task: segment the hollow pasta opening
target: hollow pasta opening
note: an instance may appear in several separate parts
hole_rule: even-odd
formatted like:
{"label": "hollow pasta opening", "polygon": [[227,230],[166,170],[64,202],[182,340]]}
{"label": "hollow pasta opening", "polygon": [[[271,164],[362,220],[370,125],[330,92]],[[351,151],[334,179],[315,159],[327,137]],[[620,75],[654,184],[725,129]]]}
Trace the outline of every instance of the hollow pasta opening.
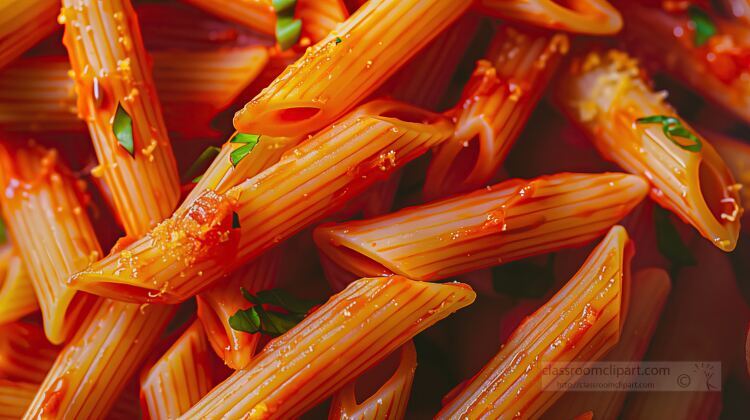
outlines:
{"label": "hollow pasta opening", "polygon": [[380,117],[397,119],[406,122],[419,124],[428,123],[432,120],[432,115],[414,108],[408,107],[392,107],[379,114]]}
{"label": "hollow pasta opening", "polygon": [[361,404],[381,388],[396,372],[399,366],[401,357],[401,350],[396,350],[387,356],[380,362],[375,364],[355,380],[355,400],[357,404]]}
{"label": "hollow pasta opening", "polygon": [[727,216],[731,217],[734,211],[732,203],[723,200],[728,197],[726,193],[727,186],[718,170],[705,160],[700,162],[699,171],[699,181],[701,193],[708,208],[715,219],[721,224],[731,223]]}
{"label": "hollow pasta opening", "polygon": [[296,107],[292,108],[286,108],[275,111],[274,119],[280,122],[286,122],[290,123],[303,121],[311,119],[321,112],[321,108],[309,107]]}

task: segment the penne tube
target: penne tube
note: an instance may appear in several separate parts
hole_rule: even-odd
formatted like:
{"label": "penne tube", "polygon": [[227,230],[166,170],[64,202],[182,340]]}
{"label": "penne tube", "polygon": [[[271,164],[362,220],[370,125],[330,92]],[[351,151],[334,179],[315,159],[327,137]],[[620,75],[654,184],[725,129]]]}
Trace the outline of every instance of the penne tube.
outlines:
{"label": "penne tube", "polygon": [[318,130],[337,119],[364,99],[411,57],[466,10],[471,2],[467,0],[442,1],[434,0],[406,3],[399,0],[371,0],[340,25],[333,32],[313,46],[295,63],[290,66],[267,87],[235,114],[234,125],[239,132],[283,136],[304,135]]}
{"label": "penne tube", "polygon": [[59,20],[65,24],[64,43],[68,51],[77,92],[78,114],[87,122],[99,163],[94,173],[102,175],[112,194],[115,210],[126,232],[143,232],[161,221],[164,215],[174,210],[179,198],[179,181],[176,163],[167,134],[155,88],[149,69],[136,17],[129,0],[115,0],[104,2],[85,2],[81,0],[64,0]]}
{"label": "penne tube", "polygon": [[426,46],[406,64],[402,67],[383,85],[379,91],[389,95],[395,99],[431,110],[439,110],[441,102],[447,91],[459,64],[477,33],[480,25],[480,20],[476,14],[469,12],[459,18]]}
{"label": "penne tube", "polygon": [[21,418],[34,397],[38,385],[30,383],[18,382],[0,379],[0,420],[15,420]]}
{"label": "penne tube", "polygon": [[54,32],[57,28],[56,18],[59,12],[59,2],[55,0],[29,0],[17,1],[10,0],[0,2],[0,68],[4,67],[34,45]]}
{"label": "penne tube", "polygon": [[473,74],[465,87],[459,104],[450,113],[456,121],[456,128],[453,138],[435,149],[424,187],[425,195],[430,199],[455,193],[470,191],[485,185],[493,178],[536,105],[561,59],[569,49],[568,37],[563,34],[546,34],[513,27],[505,25],[499,29],[485,58],[479,61]]}
{"label": "penne tube", "polygon": [[445,117],[392,101],[379,100],[365,104],[341,120],[285,153],[279,162],[221,194],[213,190],[206,191],[186,208],[182,208],[143,238],[134,242],[119,253],[113,253],[68,280],[76,287],[97,294],[123,300],[172,303],[184,300],[304,228],[343,207],[350,199],[449,137],[453,126]]}
{"label": "penne tube", "polygon": [[[616,362],[629,361],[636,362],[641,360],[645,354],[657,326],[671,288],[669,276],[664,270],[649,268],[638,272],[634,277],[630,290],[629,306],[627,311],[627,315],[619,342],[602,360]],[[569,392],[564,395],[544,414],[543,418],[551,419],[572,418],[581,413],[588,411],[593,412],[595,418],[610,419],[618,418],[627,397],[628,391],[618,392]]]}
{"label": "penne tube", "polygon": [[369,220],[345,222],[337,225],[322,225],[315,230],[314,239],[323,258],[327,276],[337,289],[345,285],[352,276],[376,276],[396,274],[423,281],[433,281],[535,255],[584,244],[604,234],[644,198],[647,192],[646,182],[639,177],[618,173],[594,174],[564,174],[541,177],[530,181],[514,179],[464,195],[410,208]]}
{"label": "penne tube", "polygon": [[750,70],[747,65],[747,57],[750,52],[750,27],[738,21],[728,20],[712,14],[708,15],[717,33],[704,40],[695,33],[695,22],[691,19],[689,11],[667,11],[659,7],[646,7],[629,2],[622,10],[628,23],[623,33],[623,38],[629,50],[645,63],[652,64],[655,69],[663,71],[698,92],[701,96],[718,104],[745,121],[750,123]]}
{"label": "penne tube", "polygon": [[321,306],[288,332],[268,344],[253,360],[245,370],[237,371],[213,390],[181,417],[182,419],[203,418],[292,418],[311,408],[422,331],[455,311],[472,303],[476,295],[469,287],[460,283],[434,284],[413,281],[397,276],[386,278],[376,278],[359,280]]}
{"label": "penne tube", "polygon": [[524,320],[502,347],[498,354],[461,388],[437,415],[435,419],[464,418],[537,418],[563,394],[552,385],[544,389],[543,369],[552,363],[566,365],[572,362],[586,362],[598,360],[618,342],[624,319],[629,284],[628,271],[632,251],[626,231],[620,226],[615,226],[590,255],[579,271],[544,305]]}
{"label": "penne tube", "polygon": [[218,281],[197,296],[198,317],[204,326],[209,341],[214,351],[224,362],[229,367],[236,370],[245,368],[253,357],[261,334],[251,334],[233,329],[229,324],[229,318],[239,310],[248,308],[252,306],[243,296],[239,289],[243,288],[252,294],[272,288],[277,279],[281,255],[278,249],[272,249],[231,274],[224,280]]}
{"label": "penne tube", "polygon": [[200,322],[196,320],[153,365],[142,371],[140,382],[140,398],[144,413],[148,413],[148,418],[155,420],[177,418],[210,391],[213,384],[209,367],[209,351],[206,334]]}
{"label": "penne tube", "polygon": [[595,35],[610,35],[618,33],[623,25],[623,19],[618,10],[605,0],[578,0],[574,1],[556,0],[478,0],[480,10],[497,17],[568,32]]}
{"label": "penne tube", "polygon": [[42,328],[36,325],[24,322],[14,322],[0,325],[0,378],[9,380],[36,384],[41,383],[58,354],[60,349],[47,341]]}
{"label": "penne tube", "polygon": [[20,257],[10,244],[0,245],[0,325],[16,321],[29,314],[36,312],[39,308],[36,296],[28,273]]}
{"label": "penne tube", "polygon": [[17,250],[27,270],[41,309],[46,336],[53,344],[61,344],[78,327],[96,298],[67,286],[67,276],[83,269],[102,255],[95,232],[85,211],[86,200],[76,181],[60,161],[55,150],[44,150],[35,146],[10,148],[0,144],[0,187],[4,192],[0,198],[5,219]]}
{"label": "penne tube", "polygon": [[603,156],[615,162],[630,172],[646,177],[651,184],[650,196],[656,202],[677,215],[720,249],[728,252],[734,249],[739,234],[742,209],[739,194],[733,177],[726,165],[712,146],[684,123],[664,100],[664,95],[651,90],[641,76],[637,62],[621,51],[612,50],[605,53],[591,52],[584,59],[574,62],[560,84],[559,101],[566,114],[587,133]]}
{"label": "penne tube", "polygon": [[[726,163],[738,184],[735,188],[739,188],[739,193],[743,208],[750,208],[750,145],[736,139],[713,132],[710,133],[706,132],[705,135],[711,138],[712,142],[720,156]],[[743,231],[750,228],[750,224],[742,223]],[[743,214],[743,220],[746,215]]]}
{"label": "penne tube", "polygon": [[150,353],[172,314],[174,308],[164,305],[138,305],[101,299],[89,313],[87,320],[61,351],[38,390],[23,419],[47,418],[52,419],[104,418],[110,410],[133,373]]}
{"label": "penne tube", "polygon": [[329,420],[339,419],[343,420],[350,419],[364,420],[387,419],[404,419],[417,363],[417,355],[413,342],[409,342],[400,348],[399,362],[396,372],[376,392],[361,403],[357,403],[355,391],[355,381],[348,384],[334,395],[329,414]]}
{"label": "penne tube", "polygon": [[[267,49],[260,45],[239,48],[210,51],[158,51],[153,53],[155,83],[164,104],[164,118],[169,129],[190,138],[213,133],[208,127],[212,118],[231,103],[257,76],[268,61]],[[21,59],[13,63],[0,74],[0,126],[6,131],[85,131],[85,124],[77,117],[75,83],[68,75],[70,68],[67,58],[51,56]],[[188,67],[183,63],[192,63]]]}
{"label": "penne tube", "polygon": [[[183,0],[190,4],[221,17],[241,24],[265,34],[275,34],[276,28],[276,15],[272,0],[252,0],[229,2],[221,0]],[[302,21],[302,37],[307,36],[312,42],[316,42],[323,38],[341,22],[349,16],[346,8],[341,0],[297,0],[294,16]]]}

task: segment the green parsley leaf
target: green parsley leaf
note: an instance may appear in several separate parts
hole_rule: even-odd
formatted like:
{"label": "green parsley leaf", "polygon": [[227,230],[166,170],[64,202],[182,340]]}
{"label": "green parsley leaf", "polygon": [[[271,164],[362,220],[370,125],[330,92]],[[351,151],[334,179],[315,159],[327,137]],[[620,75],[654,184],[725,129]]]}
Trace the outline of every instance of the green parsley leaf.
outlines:
{"label": "green parsley leaf", "polygon": [[697,6],[693,5],[688,8],[688,15],[694,29],[694,44],[699,47],[705,45],[711,37],[717,33],[717,29],[715,25],[708,14]]}
{"label": "green parsley leaf", "polygon": [[298,41],[301,34],[301,27],[302,23],[300,19],[296,19],[292,16],[288,16],[278,15],[275,32],[277,41],[282,50],[287,50],[295,45]]}
{"label": "green parsley leaf", "polygon": [[203,175],[198,175],[198,173],[205,170],[220,152],[221,148],[214,146],[208,146],[199,156],[196,160],[189,168],[183,176],[183,180],[188,180],[192,179],[193,182],[198,182]]}
{"label": "green parsley leaf", "polygon": [[335,39],[335,43],[338,44],[342,42],[342,39],[340,37],[336,37]]}
{"label": "green parsley leaf", "polygon": [[115,113],[112,124],[113,132],[119,143],[133,158],[135,153],[133,134],[132,120],[129,114],[126,112],[121,103],[119,103]]}
{"label": "green parsley leaf", "polygon": [[657,247],[660,253],[672,263],[673,268],[696,265],[697,261],[691,251],[682,240],[676,228],[672,223],[669,217],[669,212],[659,206],[655,206],[654,211],[654,218]]}
{"label": "green parsley leaf", "polygon": [[274,10],[277,14],[280,13],[287,12],[291,10],[293,12],[296,7],[296,0],[273,0],[272,3]]}
{"label": "green parsley leaf", "polygon": [[230,161],[234,167],[252,151],[259,141],[260,135],[237,133],[230,141],[230,143],[239,143],[243,145],[234,150],[230,154]]}
{"label": "green parsley leaf", "polygon": [[[229,318],[229,324],[233,329],[250,333],[260,333],[274,337],[278,336],[286,332],[304,319],[307,314],[315,304],[314,302],[302,300],[280,289],[275,289],[258,292],[255,296],[243,288],[239,288],[245,299],[254,304],[254,306],[245,310],[239,310]],[[281,312],[264,308],[263,304],[282,308],[287,312]]]}
{"label": "green parsley leaf", "polygon": [[240,222],[239,216],[236,212],[232,212],[232,228],[234,229],[238,229],[241,227]]}
{"label": "green parsley leaf", "polygon": [[523,260],[516,261],[497,266],[492,269],[492,278],[493,288],[495,292],[505,294],[517,298],[541,298],[547,293],[554,282],[554,254],[549,254],[544,265],[535,264],[534,262]]}
{"label": "green parsley leaf", "polygon": [[[661,124],[663,132],[667,138],[679,147],[690,152],[700,152],[702,149],[702,142],[698,136],[683,126],[682,122],[678,118],[661,115],[653,115],[648,117],[638,118],[635,122],[638,124]],[[687,144],[676,139],[679,138],[689,140],[693,143]]]}

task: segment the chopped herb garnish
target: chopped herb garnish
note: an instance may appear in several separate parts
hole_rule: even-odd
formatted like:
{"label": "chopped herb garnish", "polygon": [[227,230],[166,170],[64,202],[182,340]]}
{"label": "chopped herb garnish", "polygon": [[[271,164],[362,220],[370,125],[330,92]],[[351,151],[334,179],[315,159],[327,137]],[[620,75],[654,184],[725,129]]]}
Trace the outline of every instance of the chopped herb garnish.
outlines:
{"label": "chopped herb garnish", "polygon": [[183,176],[183,180],[192,180],[192,182],[198,182],[202,175],[198,174],[204,171],[213,160],[220,152],[221,149],[215,146],[208,146],[199,156],[196,160],[189,168]]}
{"label": "chopped herb garnish", "polygon": [[694,29],[694,44],[699,47],[705,45],[711,37],[717,33],[717,29],[715,25],[708,14],[697,6],[693,5],[688,8],[688,15]]}
{"label": "chopped herb garnish", "polygon": [[[254,304],[251,308],[239,310],[229,318],[229,324],[233,329],[249,333],[259,333],[275,337],[286,332],[300,322],[316,304],[313,302],[300,299],[281,289],[275,289],[258,292],[255,296],[243,288],[239,289],[246,300]],[[283,312],[268,309],[263,307],[264,304],[283,309]]]}
{"label": "chopped herb garnish", "polygon": [[301,27],[302,23],[300,19],[295,19],[294,16],[296,5],[296,0],[273,0],[273,6],[277,16],[275,32],[277,41],[283,51],[292,47],[298,42],[301,32]]}
{"label": "chopped herb garnish", "polygon": [[660,207],[655,206],[654,211],[655,233],[656,235],[657,247],[660,253],[671,262],[673,270],[682,267],[696,265],[696,260],[691,251],[683,241],[676,228],[672,223],[669,217],[669,212]]}
{"label": "chopped herb garnish", "polygon": [[[649,117],[638,118],[635,122],[638,124],[661,124],[665,136],[675,144],[685,150],[693,152],[700,152],[702,149],[702,142],[699,137],[683,126],[681,121],[677,118],[663,115],[654,115]],[[685,144],[682,142],[677,140],[676,137],[686,139],[691,141],[691,144]]]}
{"label": "chopped herb garnish", "polygon": [[241,227],[240,222],[239,215],[235,212],[233,212],[232,215],[232,228],[234,229],[238,229]]}
{"label": "chopped herb garnish", "polygon": [[543,266],[532,262],[523,260],[511,262],[492,268],[492,281],[494,291],[517,298],[541,298],[547,293],[554,282],[554,254],[549,254],[546,262]]}
{"label": "chopped herb garnish", "polygon": [[260,135],[237,133],[230,141],[230,143],[241,143],[242,145],[230,153],[230,161],[234,167],[252,151],[259,141]]}
{"label": "chopped herb garnish", "polygon": [[2,219],[1,217],[0,220],[0,244],[2,244],[6,242],[7,241],[7,237],[6,228]]}
{"label": "chopped herb garnish", "polygon": [[132,157],[135,153],[133,134],[132,120],[129,114],[126,112],[121,103],[119,103],[115,113],[112,124],[113,132],[119,143]]}
{"label": "chopped herb garnish", "polygon": [[342,42],[342,39],[340,37],[336,37],[335,39],[335,43],[338,44]]}

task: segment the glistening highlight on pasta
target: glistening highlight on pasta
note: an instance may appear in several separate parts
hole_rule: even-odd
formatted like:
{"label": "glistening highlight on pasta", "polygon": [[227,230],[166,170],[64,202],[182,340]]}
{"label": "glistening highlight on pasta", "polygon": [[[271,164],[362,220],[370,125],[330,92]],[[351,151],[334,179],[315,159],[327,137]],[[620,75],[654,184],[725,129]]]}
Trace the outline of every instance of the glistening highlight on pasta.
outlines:
{"label": "glistening highlight on pasta", "polygon": [[[750,4],[743,0],[0,0],[0,420],[151,419],[525,419],[746,418],[750,384],[750,301],[746,279],[750,276],[744,210],[750,199]],[[647,375],[569,370],[574,366],[671,364],[692,363],[685,376],[659,378],[670,392],[645,387]]]}

